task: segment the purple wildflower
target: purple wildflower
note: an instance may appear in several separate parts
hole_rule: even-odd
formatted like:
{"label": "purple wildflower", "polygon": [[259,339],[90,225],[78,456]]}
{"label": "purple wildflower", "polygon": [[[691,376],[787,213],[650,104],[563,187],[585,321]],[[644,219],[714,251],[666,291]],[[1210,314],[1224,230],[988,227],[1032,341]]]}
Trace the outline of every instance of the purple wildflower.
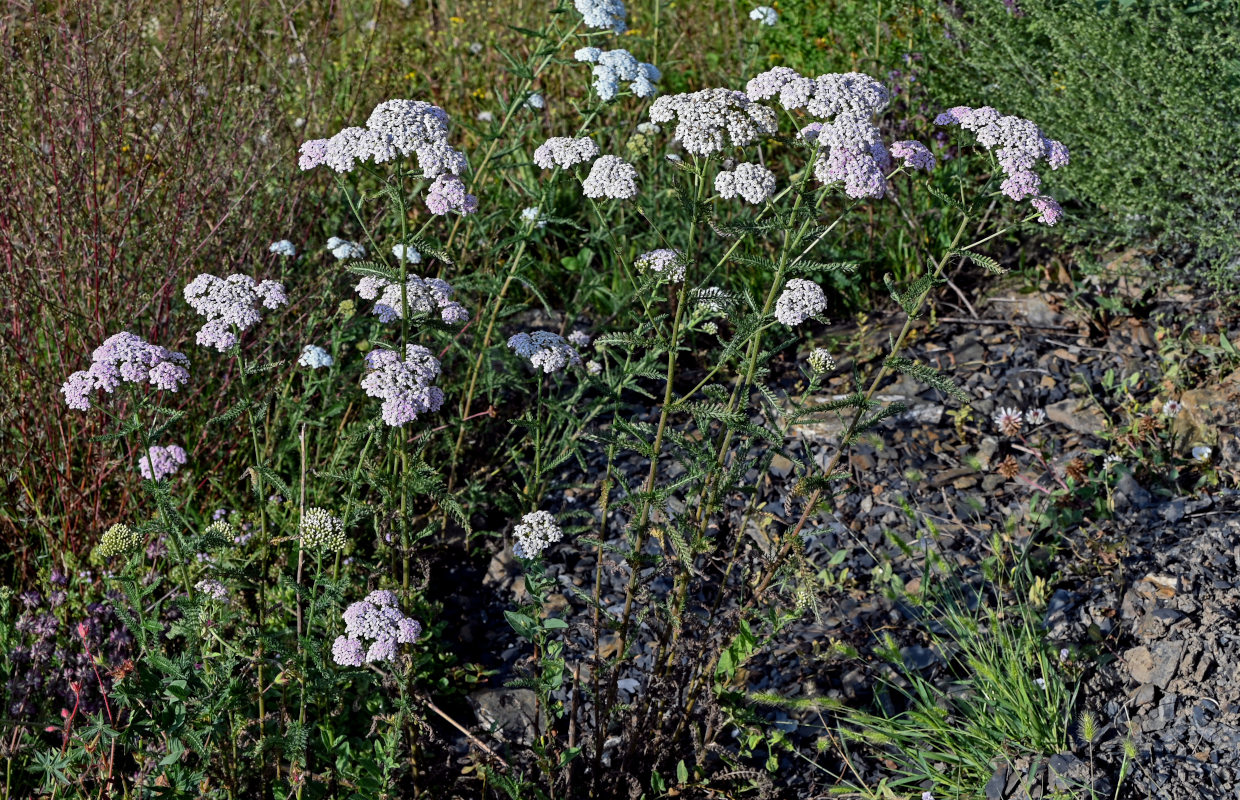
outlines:
{"label": "purple wildflower", "polygon": [[188,358],[181,353],[151,344],[130,332],[121,332],[110,337],[92,353],[92,363],[89,369],[71,374],[61,389],[69,408],[85,411],[91,409],[91,399],[94,392],[100,389],[112,394],[122,381],[134,383],[148,382],[155,388],[174,392],[188,381]]}
{"label": "purple wildflower", "polygon": [[406,358],[402,361],[395,351],[379,349],[371,352],[366,359],[370,372],[360,381],[368,396],[382,398],[382,418],[387,425],[398,427],[416,420],[419,414],[437,411],[442,405],[444,398],[442,390],[431,384],[440,373],[440,363],[425,347],[410,344],[406,348]]}
{"label": "purple wildflower", "polygon": [[934,170],[936,164],[935,156],[922,144],[914,140],[894,142],[890,148],[890,155],[903,160],[908,168],[926,171]]}
{"label": "purple wildflower", "polygon": [[[412,314],[428,314],[439,311],[442,320],[447,324],[460,324],[469,320],[469,313],[460,303],[451,299],[454,293],[453,287],[444,280],[436,278],[423,278],[410,274],[405,287],[404,300]],[[402,294],[400,285],[376,276],[364,276],[357,285],[356,290],[363,299],[376,300],[373,312],[382,322],[387,323],[402,317]]]}
{"label": "purple wildflower", "polygon": [[186,463],[187,456],[185,450],[177,445],[159,446],[151,446],[148,452],[139,459],[139,470],[144,479],[151,480],[160,480],[173,475]]}
{"label": "purple wildflower", "polygon": [[508,340],[507,345],[520,357],[529,361],[532,366],[548,374],[562,370],[570,365],[578,365],[582,362],[576,349],[557,334],[545,331],[520,332]]}
{"label": "purple wildflower", "polygon": [[223,279],[207,273],[199,275],[184,288],[185,299],[196,312],[207,320],[197,334],[197,344],[211,346],[224,353],[237,343],[239,334],[261,321],[262,315],[260,308],[275,309],[288,303],[282,284],[268,280],[257,282],[248,276],[235,274]]}

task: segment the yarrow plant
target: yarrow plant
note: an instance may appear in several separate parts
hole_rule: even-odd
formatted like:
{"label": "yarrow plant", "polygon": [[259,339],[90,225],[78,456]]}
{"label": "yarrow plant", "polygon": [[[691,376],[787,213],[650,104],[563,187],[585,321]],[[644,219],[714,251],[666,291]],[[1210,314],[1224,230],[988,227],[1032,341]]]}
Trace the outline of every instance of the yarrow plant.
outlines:
{"label": "yarrow plant", "polygon": [[606,198],[622,200],[633,199],[637,194],[636,180],[637,176],[636,169],[629,163],[614,155],[602,155],[595,161],[588,176],[582,183],[583,192],[586,197],[594,199]]}
{"label": "yarrow plant", "polygon": [[592,160],[599,155],[599,148],[591,138],[552,137],[544,142],[535,150],[533,158],[535,164],[543,169],[552,169],[557,167],[566,169]]}
{"label": "yarrow plant", "polygon": [[333,660],[341,666],[359,667],[369,663],[393,662],[396,658],[401,644],[414,644],[421,636],[422,626],[416,619],[407,616],[400,610],[397,596],[389,590],[375,590],[363,600],[350,604],[343,614],[345,634],[336,638],[332,647]]}
{"label": "yarrow plant", "polygon": [[672,283],[681,283],[684,279],[687,266],[682,255],[674,249],[659,249],[642,254],[635,260],[634,265],[638,270],[651,272]]}
{"label": "yarrow plant", "polygon": [[147,452],[139,459],[138,466],[142,477],[149,480],[162,480],[176,474],[188,459],[185,451],[180,445],[156,446],[149,447]]}
{"label": "yarrow plant", "polygon": [[731,171],[720,171],[716,176],[714,184],[716,193],[723,199],[732,199],[738,196],[747,202],[754,205],[762,204],[774,194],[776,186],[776,179],[774,173],[759,164],[740,163]]}
{"label": "yarrow plant", "polygon": [[766,6],[759,6],[750,11],[749,18],[765,26],[773,26],[777,24],[778,20],[778,15],[774,8]]}
{"label": "yarrow plant", "polygon": [[324,508],[315,507],[307,509],[302,516],[299,529],[299,536],[302,546],[307,549],[321,549],[329,551],[342,551],[346,544],[343,521]]}
{"label": "yarrow plant", "polygon": [[744,93],[728,89],[716,88],[691,93],[662,96],[653,103],[649,112],[650,120],[656,123],[676,123],[674,135],[684,149],[691,154],[702,156],[717,154],[729,147],[746,147],[774,133],[776,129],[776,116],[772,109],[754,102]]}
{"label": "yarrow plant", "polygon": [[588,27],[599,29],[610,29],[615,35],[623,34],[626,30],[626,9],[622,0],[575,0],[574,7],[582,15],[584,24]]}
{"label": "yarrow plant", "polygon": [[295,257],[297,254],[296,246],[289,240],[281,240],[270,243],[269,252],[287,258]]}
{"label": "yarrow plant", "polygon": [[111,394],[124,382],[135,384],[148,383],[156,389],[174,392],[189,381],[188,359],[184,354],[151,344],[130,332],[121,332],[110,337],[92,353],[92,363],[89,369],[72,373],[60,389],[69,408],[85,411],[91,408],[94,394],[99,390]]}
{"label": "yarrow plant", "polygon": [[326,247],[338,261],[364,258],[366,255],[366,250],[364,246],[358,243],[333,236],[328,239]]}
{"label": "yarrow plant", "polygon": [[422,414],[438,411],[444,400],[443,391],[432,383],[440,375],[440,362],[423,346],[410,344],[406,346],[404,360],[396,351],[381,349],[371,352],[365,359],[370,372],[362,379],[361,384],[367,395],[383,400],[381,411],[383,421],[390,426],[399,427],[414,421]]}
{"label": "yarrow plant", "polygon": [[521,558],[530,559],[537,558],[545,549],[562,538],[562,531],[551,514],[542,510],[524,514],[522,521],[515,526],[513,532],[516,541],[513,547],[513,554]]}
{"label": "yarrow plant", "polygon": [[520,357],[526,360],[536,369],[540,369],[545,373],[549,374],[561,371],[570,365],[575,366],[581,363],[580,355],[574,347],[557,334],[543,331],[517,333],[509,339],[507,345]]}
{"label": "yarrow plant", "polygon": [[621,82],[627,82],[629,91],[635,96],[641,98],[653,97],[657,92],[657,85],[662,73],[652,64],[638,61],[629,51],[623,49],[603,50],[592,46],[576,50],[574,57],[577,61],[594,64],[593,71],[594,81],[593,88],[603,102],[608,102],[618,97]]}
{"label": "yarrow plant", "polygon": [[312,370],[331,367],[334,363],[334,358],[323,348],[314,344],[309,344],[304,346],[297,363]]}
{"label": "yarrow plant", "polygon": [[248,276],[235,274],[223,279],[204,273],[196,277],[184,290],[185,299],[196,312],[207,320],[197,333],[196,340],[199,345],[213,347],[225,353],[238,343],[239,335],[262,320],[262,309],[276,309],[288,303],[282,284],[269,280],[258,282]]}
{"label": "yarrow plant", "polygon": [[825,294],[819,285],[811,281],[803,279],[791,279],[787,283],[776,304],[775,317],[779,322],[789,326],[798,326],[808,319],[820,315],[826,308],[826,299]]}
{"label": "yarrow plant", "polygon": [[469,321],[469,312],[458,302],[452,299],[454,288],[443,279],[409,276],[404,287],[378,276],[364,276],[357,285],[356,292],[364,299],[376,301],[372,313],[385,323],[403,318],[402,308],[408,308],[411,313],[427,315],[437,312],[445,324],[456,325]]}

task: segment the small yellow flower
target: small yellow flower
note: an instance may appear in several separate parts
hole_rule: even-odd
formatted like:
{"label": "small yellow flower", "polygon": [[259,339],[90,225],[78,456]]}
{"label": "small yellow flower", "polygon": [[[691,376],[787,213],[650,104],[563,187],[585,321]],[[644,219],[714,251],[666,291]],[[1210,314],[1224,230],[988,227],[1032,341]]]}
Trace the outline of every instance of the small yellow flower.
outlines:
{"label": "small yellow flower", "polygon": [[780,63],[784,60],[782,55],[778,53],[772,53],[768,55],[768,61],[771,63],[776,64]]}
{"label": "small yellow flower", "polygon": [[629,29],[622,35],[629,36],[639,36],[642,32],[640,28],[632,28],[634,29]]}
{"label": "small yellow flower", "polygon": [[458,16],[453,16],[449,18],[451,23],[459,25],[464,23],[465,21],[464,19]]}
{"label": "small yellow flower", "polygon": [[416,80],[417,75],[416,71],[410,71],[404,76],[405,80],[412,81]]}
{"label": "small yellow flower", "polygon": [[827,40],[823,37],[819,37],[814,40],[815,46],[820,49],[825,49],[827,45]]}
{"label": "small yellow flower", "polygon": [[122,146],[121,151],[122,152],[127,152],[131,149],[130,148],[127,144]]}
{"label": "small yellow flower", "polygon": [[481,100],[487,98],[487,91],[483,88],[480,88],[473,90],[472,95],[475,98]]}

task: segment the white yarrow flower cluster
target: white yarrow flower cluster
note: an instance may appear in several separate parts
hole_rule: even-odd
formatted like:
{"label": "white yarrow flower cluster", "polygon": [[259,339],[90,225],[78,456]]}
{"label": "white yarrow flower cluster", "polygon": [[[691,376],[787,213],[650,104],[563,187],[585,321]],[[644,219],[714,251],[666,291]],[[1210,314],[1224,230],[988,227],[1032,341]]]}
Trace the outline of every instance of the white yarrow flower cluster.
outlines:
{"label": "white yarrow flower cluster", "polygon": [[416,157],[421,171],[429,179],[445,173],[460,174],[468,164],[464,155],[447,143],[449,117],[443,109],[422,101],[398,99],[380,103],[372,112],[365,127],[347,127],[329,139],[306,141],[301,148],[300,167],[305,171],[324,164],[341,173],[350,172],[358,161],[372,160],[376,163],[383,163],[399,157]]}
{"label": "white yarrow flower cluster", "polygon": [[[452,300],[454,288],[444,280],[436,278],[424,278],[410,274],[405,285],[404,300],[413,314],[431,314],[438,311],[443,322],[447,324],[462,324],[469,320],[469,312],[459,302]],[[355,290],[363,299],[376,301],[372,314],[380,318],[381,322],[388,323],[403,317],[402,293],[400,284],[375,276],[364,276],[357,285]]]}
{"label": "white yarrow flower cluster", "polygon": [[344,260],[364,258],[366,254],[366,250],[364,246],[358,243],[333,236],[328,239],[326,247],[339,262]]}
{"label": "white yarrow flower cluster", "polygon": [[92,353],[92,363],[88,370],[80,370],[71,374],[61,388],[67,407],[85,412],[91,408],[94,393],[101,389],[110,394],[123,382],[136,383],[149,382],[154,388],[174,392],[190,378],[187,368],[190,360],[183,354],[149,343],[131,332],[120,332],[110,337]]}
{"label": "white yarrow flower cluster", "polygon": [[302,547],[309,549],[324,549],[330,551],[342,551],[346,544],[343,521],[323,508],[313,507],[306,510],[302,517],[299,528],[299,537]]}
{"label": "white yarrow flower cluster", "polygon": [[635,260],[634,265],[638,270],[656,273],[672,283],[679,283],[684,280],[687,264],[681,253],[673,249],[662,248],[644,253]]}
{"label": "white yarrow flower cluster", "polygon": [[507,345],[520,357],[527,360],[536,369],[541,369],[544,373],[549,374],[560,371],[571,365],[579,365],[581,361],[580,355],[574,347],[557,334],[545,331],[520,332],[508,340]]}
{"label": "white yarrow flower cluster", "polygon": [[284,257],[295,257],[297,253],[296,247],[290,240],[281,240],[270,243],[269,252]]}
{"label": "white yarrow flower cluster", "polygon": [[545,106],[545,98],[539,93],[531,93],[526,99],[524,104],[529,108],[536,110],[542,110]]}
{"label": "white yarrow flower cluster", "polygon": [[637,175],[635,168],[629,163],[615,155],[602,155],[595,161],[589,174],[582,184],[584,196],[596,199],[605,197],[613,199],[631,199],[637,195],[636,181]]}
{"label": "white yarrow flower cluster", "polygon": [[516,542],[513,547],[513,554],[521,558],[530,559],[538,557],[549,545],[562,539],[562,532],[551,513],[544,511],[536,511],[524,515],[521,522],[514,527]]}
{"label": "white yarrow flower cluster", "polygon": [[185,287],[183,294],[189,305],[208,321],[197,333],[197,344],[205,346],[214,346],[219,352],[225,352],[237,343],[239,334],[261,321],[262,315],[260,308],[275,309],[288,303],[282,284],[268,280],[257,282],[248,276],[235,274],[223,279],[205,273],[199,275]]}
{"label": "white yarrow flower cluster", "polygon": [[322,368],[331,367],[334,363],[333,357],[324,348],[312,344],[308,344],[304,346],[297,363],[302,366],[315,370]]}
{"label": "white yarrow flower cluster", "polygon": [[756,205],[764,202],[773,195],[776,185],[776,178],[770,170],[758,164],[748,163],[740,163],[731,171],[722,171],[717,174],[714,184],[716,193],[723,199],[732,199],[739,196],[748,203]]}
{"label": "white yarrow flower cluster", "polygon": [[824,348],[817,348],[812,351],[807,359],[811,369],[816,374],[822,374],[834,369],[836,365],[834,358],[828,350]]}
{"label": "white yarrow flower cluster", "polygon": [[360,383],[368,396],[383,399],[381,414],[385,423],[394,427],[402,426],[417,419],[420,414],[437,411],[442,405],[444,398],[442,390],[432,384],[440,373],[440,363],[427,348],[411,344],[406,346],[406,358],[402,361],[396,351],[382,349],[373,351],[365,358],[369,371]]}
{"label": "white yarrow flower cluster", "polygon": [[551,137],[536,149],[533,157],[534,163],[542,169],[567,168],[590,161],[599,155],[599,147],[590,138]]}
{"label": "white yarrow flower cluster", "polygon": [[803,279],[791,279],[787,283],[776,304],[775,316],[778,321],[789,326],[796,326],[808,319],[823,312],[826,307],[826,300],[823,290],[814,282]]}
{"label": "white yarrow flower cluster", "polygon": [[638,61],[628,50],[618,49],[608,51],[593,47],[586,47],[575,51],[574,56],[576,61],[595,64],[592,71],[595,80],[592,86],[602,101],[609,102],[620,92],[620,82],[629,82],[629,89],[634,96],[642,98],[651,97],[658,93],[656,84],[661,78],[661,72],[652,64]]}
{"label": "white yarrow flower cluster", "polygon": [[403,261],[410,264],[419,264],[422,260],[422,255],[417,249],[411,246],[403,244],[397,244],[392,247],[392,253],[399,263]]}
{"label": "white yarrow flower cluster", "polygon": [[776,113],[768,107],[753,102],[745,93],[728,89],[716,88],[689,93],[659,97],[652,105],[649,114],[650,119],[657,123],[677,122],[674,134],[686,151],[692,154],[706,156],[721,152],[728,147],[746,147],[777,131]]}
{"label": "white yarrow flower cluster", "polygon": [[778,15],[774,8],[766,6],[759,6],[750,11],[749,18],[766,26],[773,26],[777,24],[778,19]]}
{"label": "white yarrow flower cluster", "polygon": [[614,34],[623,34],[626,29],[626,9],[622,0],[575,0],[574,7],[583,16],[583,21],[587,27],[598,29],[611,29]]}

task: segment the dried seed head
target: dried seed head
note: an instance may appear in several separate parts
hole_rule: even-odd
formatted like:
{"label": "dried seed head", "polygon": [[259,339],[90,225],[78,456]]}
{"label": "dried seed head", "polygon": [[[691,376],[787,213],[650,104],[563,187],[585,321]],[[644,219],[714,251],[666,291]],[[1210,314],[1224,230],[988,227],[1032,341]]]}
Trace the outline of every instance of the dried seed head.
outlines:
{"label": "dried seed head", "polygon": [[1020,464],[1012,455],[1008,455],[997,467],[998,473],[1006,479],[1010,480],[1015,478],[1020,473]]}

